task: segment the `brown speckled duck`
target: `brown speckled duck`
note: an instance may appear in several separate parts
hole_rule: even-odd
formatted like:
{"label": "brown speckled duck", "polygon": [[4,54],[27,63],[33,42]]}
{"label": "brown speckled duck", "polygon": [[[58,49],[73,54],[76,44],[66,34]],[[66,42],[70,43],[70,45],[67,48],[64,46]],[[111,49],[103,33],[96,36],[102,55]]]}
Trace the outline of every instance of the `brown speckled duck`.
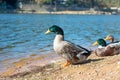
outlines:
{"label": "brown speckled duck", "polygon": [[81,63],[85,61],[86,61],[87,58],[91,53],[92,52],[80,46],[76,45],[75,44],[68,41],[64,40],[64,34],[63,29],[56,25],[52,25],[54,26],[51,26],[45,34],[50,34],[48,33],[52,32],[56,34],[54,41],[53,46],[55,52],[62,57],[68,61],[64,64],[64,67],[69,66],[67,65]]}
{"label": "brown speckled duck", "polygon": [[107,56],[111,56],[115,55],[120,54],[120,42],[116,43],[112,43],[108,45],[107,45],[105,40],[103,39],[99,39],[92,45],[95,46],[99,44],[98,48],[94,51],[95,54],[100,57]]}
{"label": "brown speckled duck", "polygon": [[108,35],[105,39],[107,42],[108,40],[112,43],[116,43],[120,42],[120,41],[114,41],[114,36],[112,35]]}

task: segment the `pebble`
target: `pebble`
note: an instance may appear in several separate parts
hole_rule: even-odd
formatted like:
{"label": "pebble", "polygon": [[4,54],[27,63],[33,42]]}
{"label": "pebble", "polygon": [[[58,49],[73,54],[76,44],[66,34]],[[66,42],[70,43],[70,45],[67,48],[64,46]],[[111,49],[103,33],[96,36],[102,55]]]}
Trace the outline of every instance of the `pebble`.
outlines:
{"label": "pebble", "polygon": [[120,61],[119,60],[118,65],[120,65]]}
{"label": "pebble", "polygon": [[83,74],[83,72],[79,72],[79,74]]}
{"label": "pebble", "polygon": [[117,63],[119,65],[116,67],[120,69],[120,61]]}
{"label": "pebble", "polygon": [[53,64],[56,63],[56,62],[57,61],[53,60],[49,63]]}

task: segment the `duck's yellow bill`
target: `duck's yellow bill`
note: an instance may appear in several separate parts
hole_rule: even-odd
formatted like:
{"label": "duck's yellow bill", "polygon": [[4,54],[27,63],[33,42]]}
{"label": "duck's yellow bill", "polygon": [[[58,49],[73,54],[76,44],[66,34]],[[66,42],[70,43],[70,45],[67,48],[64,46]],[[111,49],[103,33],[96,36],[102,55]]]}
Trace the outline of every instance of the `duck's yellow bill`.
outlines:
{"label": "duck's yellow bill", "polygon": [[45,33],[45,34],[49,34],[51,31],[48,29]]}
{"label": "duck's yellow bill", "polygon": [[107,40],[106,41],[110,39],[107,37],[103,40]]}
{"label": "duck's yellow bill", "polygon": [[99,44],[98,43],[97,40],[96,42],[91,45],[95,46]]}

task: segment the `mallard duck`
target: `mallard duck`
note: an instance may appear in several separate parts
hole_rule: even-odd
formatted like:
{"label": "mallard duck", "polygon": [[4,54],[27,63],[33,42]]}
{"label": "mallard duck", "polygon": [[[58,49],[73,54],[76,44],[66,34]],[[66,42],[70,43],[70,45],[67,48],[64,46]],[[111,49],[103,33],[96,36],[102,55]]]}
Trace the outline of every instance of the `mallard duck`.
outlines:
{"label": "mallard duck", "polygon": [[103,39],[99,39],[92,45],[95,46],[99,44],[99,46],[94,52],[96,55],[101,57],[104,56],[111,56],[115,55],[120,54],[120,42],[118,43],[112,43],[107,45],[105,40]]}
{"label": "mallard duck", "polygon": [[109,35],[105,38],[106,42],[108,40],[112,43],[116,43],[120,42],[120,41],[114,41],[114,36],[113,35]]}
{"label": "mallard duck", "polygon": [[78,45],[75,45],[74,43],[64,40],[64,33],[63,29],[56,25],[52,25],[54,26],[51,26],[45,34],[50,34],[48,33],[52,32],[56,34],[54,41],[53,46],[55,52],[62,57],[68,61],[64,64],[64,68],[65,67],[71,64],[75,64],[80,63],[86,61],[87,58],[91,53],[92,52]]}

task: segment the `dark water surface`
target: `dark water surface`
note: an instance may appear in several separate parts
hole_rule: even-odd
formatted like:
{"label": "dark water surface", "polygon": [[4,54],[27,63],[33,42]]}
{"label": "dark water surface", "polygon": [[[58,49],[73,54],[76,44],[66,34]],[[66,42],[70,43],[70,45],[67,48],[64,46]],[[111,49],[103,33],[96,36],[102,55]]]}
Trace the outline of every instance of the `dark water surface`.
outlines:
{"label": "dark water surface", "polygon": [[13,59],[16,58],[24,57],[31,54],[46,54],[53,50],[52,46],[53,44],[54,34],[46,35],[44,33],[48,28],[54,24],[61,26],[64,29],[65,33],[65,39],[73,42],[82,46],[87,47],[91,46],[91,45],[95,40],[99,38],[103,38],[107,35],[109,34],[113,34],[114,35],[116,39],[120,39],[120,16],[118,15],[50,15],[44,14],[46,15],[36,14],[0,14],[0,61],[13,58]]}

